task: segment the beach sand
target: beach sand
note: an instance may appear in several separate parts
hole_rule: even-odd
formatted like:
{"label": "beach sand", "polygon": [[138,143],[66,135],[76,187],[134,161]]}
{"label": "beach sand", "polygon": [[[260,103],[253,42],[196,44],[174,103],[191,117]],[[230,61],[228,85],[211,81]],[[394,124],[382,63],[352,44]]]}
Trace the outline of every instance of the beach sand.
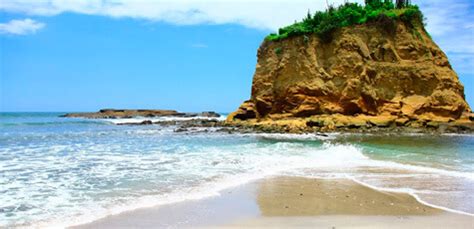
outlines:
{"label": "beach sand", "polygon": [[451,213],[419,203],[413,196],[401,193],[383,192],[367,187],[350,180],[341,179],[335,180],[300,178],[302,177],[275,177],[260,180],[222,191],[220,195],[198,200],[190,200],[173,204],[135,210],[107,217],[88,224],[80,225],[74,228],[220,228],[228,227],[239,228],[245,227],[254,228],[290,228],[301,227],[324,228],[474,228],[474,217]]}

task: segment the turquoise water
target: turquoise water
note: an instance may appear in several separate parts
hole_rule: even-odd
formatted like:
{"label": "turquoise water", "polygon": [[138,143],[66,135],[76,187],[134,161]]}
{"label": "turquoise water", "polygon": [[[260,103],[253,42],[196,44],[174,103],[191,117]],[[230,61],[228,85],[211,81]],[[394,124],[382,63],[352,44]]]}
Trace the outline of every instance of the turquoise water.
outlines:
{"label": "turquoise water", "polygon": [[474,213],[474,135],[446,135],[436,136],[416,135],[394,136],[333,134],[325,137],[316,135],[264,134],[230,134],[218,132],[216,128],[206,128],[207,132],[175,133],[175,127],[147,126],[118,126],[113,124],[131,120],[95,120],[58,118],[59,113],[0,113],[0,227],[19,226],[66,226],[86,222],[127,210],[216,195],[223,189],[268,176],[289,175],[324,178],[347,178],[375,188],[410,193],[425,203],[460,213]]}

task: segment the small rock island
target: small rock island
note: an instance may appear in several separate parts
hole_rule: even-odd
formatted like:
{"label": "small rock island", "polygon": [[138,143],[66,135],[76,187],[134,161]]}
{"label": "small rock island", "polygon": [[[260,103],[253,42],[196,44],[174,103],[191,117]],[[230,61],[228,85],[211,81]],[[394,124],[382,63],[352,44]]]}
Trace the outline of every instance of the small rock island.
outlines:
{"label": "small rock island", "polygon": [[281,29],[278,34],[270,34],[261,45],[258,51],[258,61],[253,79],[251,97],[226,119],[229,124],[292,132],[337,131],[342,130],[369,131],[374,129],[411,130],[415,131],[424,130],[447,132],[470,132],[474,130],[473,115],[469,106],[465,100],[464,88],[457,75],[451,66],[446,55],[435,43],[425,29],[422,13],[416,5],[388,5],[378,1],[367,1],[366,6],[348,3],[337,8],[331,7],[325,12],[310,14],[302,21]]}
{"label": "small rock island", "polygon": [[221,115],[213,111],[209,111],[198,113],[189,113],[179,112],[175,110],[162,110],[140,109],[135,110],[127,109],[102,109],[97,112],[89,112],[73,113],[69,113],[59,116],[64,117],[74,118],[78,117],[82,118],[103,119],[116,119],[123,118],[144,117],[148,118],[161,117],[202,117],[217,118]]}

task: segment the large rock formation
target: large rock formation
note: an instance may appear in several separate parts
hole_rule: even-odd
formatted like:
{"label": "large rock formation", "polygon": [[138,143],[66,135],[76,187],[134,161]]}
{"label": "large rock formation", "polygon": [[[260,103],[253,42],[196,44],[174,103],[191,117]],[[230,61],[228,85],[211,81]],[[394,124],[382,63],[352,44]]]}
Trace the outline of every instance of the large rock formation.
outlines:
{"label": "large rock formation", "polygon": [[242,104],[237,111],[228,116],[228,123],[243,121],[257,123],[266,123],[278,120],[304,120],[305,125],[328,126],[333,129],[339,126],[370,126],[411,125],[415,127],[431,122],[441,123],[462,120],[469,123],[473,116],[464,96],[464,88],[442,50],[434,43],[421,24],[417,26],[399,20],[391,30],[374,23],[341,28],[334,32],[332,42],[323,42],[315,35],[303,35],[289,38],[279,41],[264,41],[258,51],[258,61],[253,81],[251,98]]}

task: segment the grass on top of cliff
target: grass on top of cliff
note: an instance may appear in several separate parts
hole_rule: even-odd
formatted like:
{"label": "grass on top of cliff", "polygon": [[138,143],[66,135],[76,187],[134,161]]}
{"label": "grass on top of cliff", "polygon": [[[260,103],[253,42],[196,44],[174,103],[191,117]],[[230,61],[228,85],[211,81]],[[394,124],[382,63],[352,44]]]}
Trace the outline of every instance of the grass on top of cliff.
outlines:
{"label": "grass on top of cliff", "polygon": [[394,24],[394,21],[399,20],[413,24],[415,21],[419,22],[423,22],[423,14],[416,5],[411,5],[404,1],[397,0],[397,6],[390,0],[366,0],[365,6],[355,3],[346,3],[336,8],[331,6],[325,11],[319,11],[312,15],[309,11],[307,16],[300,22],[295,22],[294,24],[279,29],[278,34],[273,33],[267,36],[265,40],[272,41],[276,41],[295,36],[315,33],[324,41],[328,42],[332,40],[332,33],[339,28],[354,25],[363,24],[369,22],[376,22],[388,24]]}

